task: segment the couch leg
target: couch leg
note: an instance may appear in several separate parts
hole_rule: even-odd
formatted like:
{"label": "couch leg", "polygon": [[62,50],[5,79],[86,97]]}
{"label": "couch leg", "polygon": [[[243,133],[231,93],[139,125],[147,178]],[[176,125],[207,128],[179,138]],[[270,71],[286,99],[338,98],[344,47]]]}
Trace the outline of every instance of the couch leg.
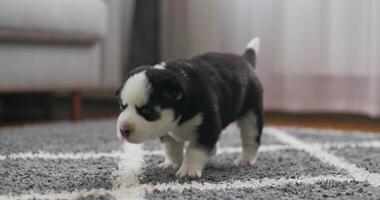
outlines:
{"label": "couch leg", "polygon": [[71,96],[71,120],[76,121],[80,120],[81,118],[81,95],[80,91],[74,90],[76,91],[72,91]]}

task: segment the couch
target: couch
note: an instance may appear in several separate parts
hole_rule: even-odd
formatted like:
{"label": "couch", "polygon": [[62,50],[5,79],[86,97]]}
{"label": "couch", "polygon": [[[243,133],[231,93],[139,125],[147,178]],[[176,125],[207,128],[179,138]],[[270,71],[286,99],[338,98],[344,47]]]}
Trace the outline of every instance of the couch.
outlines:
{"label": "couch", "polygon": [[16,0],[0,0],[0,93],[7,92],[21,92],[62,91],[71,93],[73,102],[72,117],[77,120],[80,116],[80,95],[82,91],[93,90],[108,90],[116,88],[120,83],[122,66],[126,59],[128,47],[128,41],[133,13],[134,0]]}

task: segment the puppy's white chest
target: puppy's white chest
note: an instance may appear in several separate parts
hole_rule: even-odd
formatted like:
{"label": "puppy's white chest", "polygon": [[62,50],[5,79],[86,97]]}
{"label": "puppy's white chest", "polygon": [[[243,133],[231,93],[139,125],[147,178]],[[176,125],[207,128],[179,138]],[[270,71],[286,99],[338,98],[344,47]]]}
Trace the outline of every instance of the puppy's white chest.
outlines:
{"label": "puppy's white chest", "polygon": [[169,135],[173,137],[175,140],[180,141],[184,141],[182,142],[192,140],[194,138],[195,134],[193,131],[188,131],[184,129],[178,128],[176,128],[176,129],[169,133]]}
{"label": "puppy's white chest", "polygon": [[178,141],[186,141],[193,140],[195,139],[197,135],[196,130],[203,120],[203,116],[202,113],[198,113],[197,115],[173,129],[169,134],[170,135],[175,139]]}

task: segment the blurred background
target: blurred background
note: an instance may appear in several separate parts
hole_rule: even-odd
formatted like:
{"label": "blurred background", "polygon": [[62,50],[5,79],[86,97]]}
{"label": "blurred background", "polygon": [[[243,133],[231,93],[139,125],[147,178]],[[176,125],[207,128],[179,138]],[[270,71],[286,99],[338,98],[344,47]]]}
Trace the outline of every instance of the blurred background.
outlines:
{"label": "blurred background", "polygon": [[257,72],[263,83],[265,90],[264,98],[267,124],[376,131],[380,132],[380,37],[380,1],[374,0],[360,1],[356,0],[316,1],[290,0],[182,0],[58,0],[0,0],[0,126],[18,125],[28,123],[46,123],[63,120],[83,120],[116,117],[118,113],[118,106],[114,94],[128,71],[141,64],[155,64],[170,58],[187,58],[203,52],[214,51],[242,53],[248,41],[254,37],[260,37],[261,43]]}

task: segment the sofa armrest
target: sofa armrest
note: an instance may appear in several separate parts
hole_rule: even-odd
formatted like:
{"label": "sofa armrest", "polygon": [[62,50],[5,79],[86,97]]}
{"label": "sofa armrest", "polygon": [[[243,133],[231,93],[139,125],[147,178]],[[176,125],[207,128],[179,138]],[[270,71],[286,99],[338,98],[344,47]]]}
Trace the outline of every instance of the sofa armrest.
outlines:
{"label": "sofa armrest", "polygon": [[108,31],[104,40],[103,70],[102,75],[103,73],[103,89],[113,89],[119,86],[121,82],[122,72],[124,71],[123,68],[128,58],[129,50],[129,40],[131,33],[134,9],[134,0],[106,0],[109,10],[108,17],[109,15],[108,24]]}

